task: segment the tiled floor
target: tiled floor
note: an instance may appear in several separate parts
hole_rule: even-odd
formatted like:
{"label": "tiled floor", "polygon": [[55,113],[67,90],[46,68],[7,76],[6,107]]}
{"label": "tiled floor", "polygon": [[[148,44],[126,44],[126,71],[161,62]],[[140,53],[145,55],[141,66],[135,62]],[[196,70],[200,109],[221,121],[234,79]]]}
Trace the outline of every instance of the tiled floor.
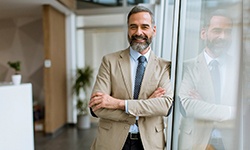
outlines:
{"label": "tiled floor", "polygon": [[50,136],[47,135],[47,136],[42,133],[38,132],[35,133],[35,150],[89,150],[93,140],[95,137],[97,130],[97,125],[95,124],[91,124],[91,128],[89,129],[84,129],[80,130],[76,128],[78,127],[72,126],[68,126],[55,136],[54,137]]}

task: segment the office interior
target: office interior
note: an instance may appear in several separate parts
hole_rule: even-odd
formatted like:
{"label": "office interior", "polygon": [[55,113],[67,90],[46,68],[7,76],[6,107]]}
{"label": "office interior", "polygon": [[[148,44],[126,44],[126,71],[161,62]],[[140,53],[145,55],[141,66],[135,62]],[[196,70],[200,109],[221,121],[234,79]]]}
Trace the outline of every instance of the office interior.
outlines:
{"label": "office interior", "polygon": [[[249,15],[250,7],[250,0],[137,0],[22,0],[18,1],[12,0],[1,0],[0,5],[0,88],[6,86],[11,86],[11,76],[14,72],[7,64],[8,61],[21,61],[22,84],[29,83],[32,85],[32,91],[33,127],[32,131],[44,133],[44,136],[50,136],[57,135],[69,125],[75,125],[77,122],[76,97],[72,94],[72,87],[76,69],[91,66],[94,71],[94,77],[96,76],[102,57],[106,54],[127,48],[129,45],[127,41],[127,13],[133,6],[137,4],[146,6],[154,12],[157,29],[157,34],[151,46],[156,55],[172,62],[171,71],[171,80],[174,93],[174,104],[171,114],[165,118],[166,124],[166,150],[178,150],[180,145],[178,141],[179,131],[182,116],[180,108],[179,98],[178,94],[184,70],[184,62],[197,56],[201,51],[204,45],[200,38],[200,32],[204,19],[204,15],[210,11],[217,8],[230,10],[230,15],[233,21],[232,38],[228,52],[232,57],[234,74],[229,74],[228,80],[234,81],[229,88],[231,92],[227,93],[230,98],[235,109],[235,117],[233,123],[229,128],[232,134],[229,138],[231,142],[230,148],[242,150],[250,149],[250,145],[248,141],[250,120],[248,116],[250,113],[250,96],[249,92],[250,86],[250,54],[249,35],[250,19]],[[98,118],[94,118],[89,115],[92,124],[98,124]],[[90,97],[91,87],[87,91],[86,97]],[[1,106],[8,102],[0,101]],[[0,139],[7,139],[3,135]],[[40,115],[35,117],[35,113]],[[31,149],[35,149],[34,145]],[[5,97],[2,99],[9,99]]]}

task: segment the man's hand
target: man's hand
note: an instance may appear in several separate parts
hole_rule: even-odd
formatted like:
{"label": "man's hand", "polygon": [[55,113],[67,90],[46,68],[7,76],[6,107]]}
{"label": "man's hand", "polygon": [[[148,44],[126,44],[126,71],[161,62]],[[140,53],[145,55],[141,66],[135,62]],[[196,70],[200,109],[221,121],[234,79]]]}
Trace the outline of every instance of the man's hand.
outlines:
{"label": "man's hand", "polygon": [[158,87],[150,96],[149,98],[155,98],[163,96],[166,92],[164,88],[160,87]]}
{"label": "man's hand", "polygon": [[95,93],[93,93],[91,97],[91,99],[89,103],[89,107],[91,107],[93,111],[95,111],[101,108],[114,109],[126,110],[125,109],[125,101],[123,100],[117,99],[110,96],[110,95],[99,92]]}

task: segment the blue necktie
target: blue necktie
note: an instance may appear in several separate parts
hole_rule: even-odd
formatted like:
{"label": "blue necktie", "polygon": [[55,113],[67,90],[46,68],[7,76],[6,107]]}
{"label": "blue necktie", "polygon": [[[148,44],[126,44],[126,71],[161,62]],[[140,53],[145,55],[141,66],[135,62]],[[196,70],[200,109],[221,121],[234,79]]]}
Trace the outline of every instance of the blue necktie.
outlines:
{"label": "blue necktie", "polygon": [[[213,82],[213,84],[215,95],[215,104],[220,104],[220,96],[221,86],[220,88],[221,83],[220,79],[219,62],[216,60],[212,60],[209,65],[211,66],[211,70],[210,71]],[[210,134],[210,139],[208,144],[212,145],[215,149],[225,150],[224,147],[221,137],[221,131],[219,129],[215,128],[212,131],[211,136]]]}
{"label": "blue necktie", "polygon": [[141,84],[143,77],[145,69],[144,62],[146,61],[146,57],[144,56],[140,56],[138,59],[138,64],[136,74],[135,80],[134,91],[134,99],[138,99],[139,94],[140,90]]}

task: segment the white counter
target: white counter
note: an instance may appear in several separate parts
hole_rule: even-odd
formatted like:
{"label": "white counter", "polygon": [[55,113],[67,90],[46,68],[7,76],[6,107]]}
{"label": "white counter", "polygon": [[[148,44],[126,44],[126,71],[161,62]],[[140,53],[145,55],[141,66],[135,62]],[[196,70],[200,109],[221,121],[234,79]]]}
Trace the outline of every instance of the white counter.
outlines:
{"label": "white counter", "polygon": [[20,85],[1,85],[0,88],[0,150],[34,150],[34,137],[33,120],[33,116],[32,93],[32,84],[22,84]]}

